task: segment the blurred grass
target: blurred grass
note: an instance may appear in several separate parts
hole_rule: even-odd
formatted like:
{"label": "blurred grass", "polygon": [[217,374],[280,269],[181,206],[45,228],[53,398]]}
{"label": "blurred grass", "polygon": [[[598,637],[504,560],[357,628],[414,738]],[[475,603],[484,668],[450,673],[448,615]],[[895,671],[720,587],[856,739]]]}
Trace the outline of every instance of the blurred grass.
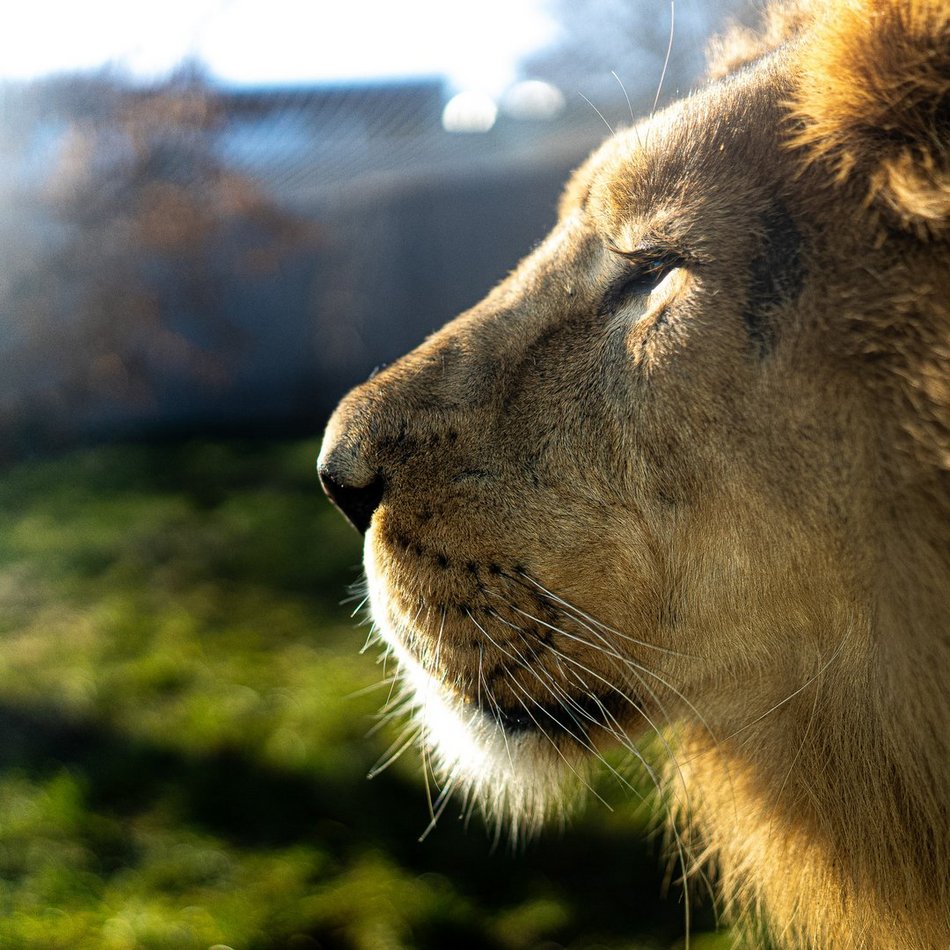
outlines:
{"label": "blurred grass", "polygon": [[[359,570],[359,539],[321,499],[314,474],[317,443],[227,442],[104,447],[51,461],[24,463],[0,477],[0,948],[175,948],[386,950],[390,948],[666,948],[682,946],[683,909],[675,892],[662,901],[660,848],[646,835],[649,809],[615,787],[597,788],[615,807],[584,810],[566,832],[550,832],[518,854],[495,848],[476,820],[467,829],[448,812],[424,844],[417,841],[428,820],[418,755],[409,754],[371,783],[364,776],[393,736],[367,736],[386,691],[369,690],[382,676],[370,657],[357,654],[365,636],[339,604]],[[727,935],[694,936],[693,950],[725,950]],[[694,926],[700,930],[713,924],[707,908]]]}

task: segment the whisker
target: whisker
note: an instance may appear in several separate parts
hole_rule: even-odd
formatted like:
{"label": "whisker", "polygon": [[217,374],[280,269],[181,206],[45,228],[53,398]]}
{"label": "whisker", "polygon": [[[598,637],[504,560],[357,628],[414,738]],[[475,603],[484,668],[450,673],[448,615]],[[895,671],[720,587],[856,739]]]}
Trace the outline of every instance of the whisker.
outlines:
{"label": "whisker", "polygon": [[[646,722],[652,731],[657,736],[675,769],[685,794],[687,813],[692,813],[689,807],[687,787],[674,751],[660,728],[644,710],[620,689],[576,659],[565,654],[561,654],[562,658],[573,666],[598,679],[627,701]],[[621,740],[623,747],[634,754],[636,758],[644,764],[659,791],[662,785],[639,751],[634,749],[621,724],[609,711],[605,710],[613,722],[615,729],[613,734],[617,737],[626,737]],[[578,677],[575,672],[575,677],[580,684],[587,686]]]}
{"label": "whisker", "polygon": [[343,696],[344,701],[349,701],[361,698],[385,687],[392,689],[393,684],[397,679],[396,675],[381,680],[365,687],[355,690]]}
{"label": "whisker", "polygon": [[672,720],[653,691],[643,681],[639,673],[652,677],[688,707],[718,747],[719,741],[703,716],[695,706],[683,693],[654,671],[621,654],[597,631],[588,625],[580,623],[586,630],[601,641],[601,644],[595,644],[581,637],[554,626],[512,605],[513,610],[526,616],[534,622],[541,624],[569,639],[589,648],[597,650],[617,660],[629,669],[635,672],[636,677],[657,703],[667,723],[672,724]]}
{"label": "whisker", "polygon": [[[594,643],[578,635],[570,633],[565,630],[513,605],[509,606],[513,611],[565,638],[581,645],[597,651],[628,666],[632,669],[639,669],[647,673],[651,673],[648,669],[644,668],[622,656],[605,641],[604,645]],[[607,680],[592,671],[588,671],[605,683],[611,685]],[[646,686],[652,698],[658,701],[658,697]],[[597,635],[595,631],[589,631]],[[669,723],[669,717],[665,717]]]}
{"label": "whisker", "polygon": [[494,711],[493,718],[500,729],[510,767],[514,770],[514,762],[508,740],[507,732],[503,726],[502,714],[497,701],[487,683],[484,684],[485,693],[489,703]]}
{"label": "whisker", "polygon": [[628,107],[631,123],[635,123],[635,118],[632,106],[624,84],[617,73],[612,70],[611,75],[615,78],[621,89]]}
{"label": "whisker", "polygon": [[440,622],[439,629],[436,640],[436,644],[434,654],[434,664],[437,669],[441,664],[441,653],[446,615],[446,609],[443,605],[440,609]]}
{"label": "whisker", "polygon": [[618,637],[630,643],[668,655],[691,659],[702,659],[701,657],[669,649],[629,636],[598,620],[572,603],[552,592],[530,575],[526,573],[519,572],[515,579],[527,580],[556,604],[576,615],[575,619],[583,620],[599,628],[605,632]]}
{"label": "whisker", "polygon": [[[622,656],[610,647],[606,648],[569,633],[514,606],[509,604],[509,609],[521,614],[531,621],[542,625],[556,633],[620,661],[629,667],[638,681],[657,705],[669,725],[673,724],[658,696],[642,679],[636,671],[637,664],[628,663]],[[614,684],[601,675],[591,670],[578,660],[558,650],[550,644],[543,644],[564,659],[581,669],[607,686],[609,690],[616,692],[642,716],[661,739],[663,738],[660,730],[637,704]]]}
{"label": "whisker", "polygon": [[839,656],[851,631],[851,624],[849,624],[842,638],[833,654],[820,669],[801,685],[763,713],[725,737],[723,741],[727,741],[731,739],[755,725],[787,703],[803,691],[823,674]]}
{"label": "whisker", "polygon": [[362,647],[359,651],[359,655],[363,655],[367,652],[371,645],[375,643],[379,635],[379,630],[375,623],[371,623],[366,639]]}
{"label": "whisker", "polygon": [[358,611],[369,598],[368,589],[368,583],[365,574],[364,574],[348,585],[346,596],[340,600],[341,606],[359,600],[360,604],[353,612],[354,616]]}
{"label": "whisker", "polygon": [[[543,735],[550,745],[581,784],[612,813],[613,809],[579,773],[554,740],[540,724],[524,701],[519,699],[520,703],[538,731]],[[510,684],[519,690],[544,713],[545,710],[513,679]]]}
{"label": "whisker", "polygon": [[430,820],[429,828],[435,825],[435,812],[433,806],[433,801],[431,792],[430,779],[431,766],[429,755],[429,742],[423,730],[420,730],[422,767],[424,787]]}
{"label": "whisker", "polygon": [[[685,833],[693,810],[682,766],[668,738],[674,725],[667,707],[682,711],[670,697],[682,703],[717,741],[699,711],[669,680],[668,663],[655,671],[620,653],[624,643],[670,657],[699,658],[638,639],[613,628],[552,591],[520,569],[504,578],[532,592],[544,620],[494,590],[482,588],[483,595],[502,601],[477,616],[466,607],[464,614],[481,636],[466,671],[441,671],[447,628],[451,628],[446,609],[417,600],[418,609],[411,621],[389,617],[386,638],[419,656],[427,678],[412,693],[401,675],[387,675],[386,665],[394,650],[384,642],[380,657],[384,680],[353,693],[358,697],[389,686],[389,694],[374,732],[404,713],[410,719],[370,771],[370,779],[385,771],[413,745],[419,742],[429,820],[418,841],[427,840],[455,795],[462,797],[462,815],[467,824],[476,806],[475,792],[487,791],[486,814],[499,842],[503,830],[500,815],[507,815],[513,843],[531,833],[544,801],[512,784],[510,789],[493,785],[493,774],[504,779],[506,757],[517,784],[516,754],[523,743],[538,749],[538,764],[564,774],[557,761],[607,810],[613,807],[593,785],[581,763],[593,757],[625,788],[642,800],[651,784],[678,820],[670,822],[668,844],[681,873],[681,884],[687,905],[693,880],[706,880],[693,840]],[[429,727],[438,724],[425,710],[436,701],[426,693],[438,688],[439,680],[475,700],[482,725],[467,724],[489,771],[476,773],[465,760],[444,754]],[[650,749],[652,765],[627,731],[631,722],[627,706],[660,742]],[[536,735],[509,741],[505,706],[509,723],[526,716]],[[611,761],[596,746],[604,747],[601,737],[611,736],[631,758]],[[466,706],[453,701],[449,705],[466,725]],[[371,619],[367,644],[380,640],[378,627]],[[642,766],[644,778],[632,785],[634,762]],[[668,757],[668,768],[655,767],[661,747]],[[485,731],[492,721],[498,726],[494,732]],[[650,712],[645,711],[635,697],[641,697]],[[510,595],[515,589],[506,584],[503,590]],[[441,714],[437,704],[432,707],[433,716]],[[365,595],[356,612],[365,609]]]}
{"label": "whisker", "polygon": [[[569,697],[561,691],[561,696],[545,684],[536,670],[529,665],[516,648],[513,655],[498,643],[466,608],[466,613],[469,619],[489,641],[497,649],[535,677],[548,691],[567,713],[576,724],[580,726],[578,720],[564,704],[564,699]],[[517,689],[533,703],[573,740],[602,761],[602,756],[586,741],[582,739],[569,729],[548,710],[536,700],[509,674],[508,682],[511,687]],[[519,701],[532,721],[579,780],[610,810],[613,810],[603,799],[577,772],[554,741],[541,727],[524,702],[519,697]],[[482,653],[480,644],[480,665]],[[482,675],[480,669],[479,675],[481,681]],[[504,726],[501,735],[505,735]],[[507,737],[505,743],[507,749]]]}
{"label": "whisker", "polygon": [[[367,778],[372,780],[392,765],[405,751],[416,743],[421,733],[421,729],[414,720],[383,755],[379,761],[368,771]],[[411,733],[408,739],[402,741],[407,732]]]}
{"label": "whisker", "polygon": [[675,0],[670,0],[670,14],[671,12],[669,39],[663,66],[654,101],[651,110],[651,117],[655,113],[658,103],[669,64],[672,50],[675,27]]}
{"label": "whisker", "polygon": [[[687,785],[680,765],[672,748],[660,729],[648,714],[619,688],[604,677],[590,669],[574,657],[569,656],[561,651],[557,652],[565,660],[601,682],[628,702],[647,723],[660,740],[674,767],[685,796],[685,804],[687,816],[692,813]],[[605,649],[557,628],[510,604],[510,609],[524,615],[533,622],[542,624],[556,632],[591,648],[596,649],[612,658],[626,662],[624,658],[611,649]],[[672,725],[670,718],[661,702],[654,692],[642,679],[634,668],[633,673],[642,687],[647,691],[651,698],[657,705],[667,722]],[[543,644],[550,649],[556,649],[550,644]]]}
{"label": "whisker", "polygon": [[[529,669],[542,685],[561,707],[579,727],[580,736],[576,735],[559,720],[555,719],[560,728],[599,762],[624,786],[642,800],[643,796],[596,748],[589,739],[585,737],[583,726],[577,715],[587,720],[590,724],[607,730],[618,739],[623,746],[638,754],[629,744],[629,737],[611,727],[607,721],[600,721],[578,703],[564,689],[560,687],[547,671],[541,670],[550,682],[544,683],[535,669]],[[580,684],[585,693],[607,714],[605,707],[590,691],[585,684]],[[542,706],[541,709],[553,719],[553,715]]]}
{"label": "whisker", "polygon": [[[684,800],[681,804],[688,819],[692,812],[688,787],[674,751],[660,729],[642,709],[633,704],[646,721],[662,743],[679,778],[679,787],[683,790]],[[688,900],[688,882],[689,868],[699,869],[701,865],[689,845],[685,843],[677,826],[673,823],[672,832],[682,873],[681,883],[684,889],[684,900]],[[618,738],[622,737],[621,744],[641,762],[657,791],[662,791],[663,786],[659,778],[639,750],[634,748],[625,734],[621,725],[603,705],[595,695],[591,694],[593,698],[613,722],[616,727],[610,731]],[[543,644],[550,649],[555,651],[566,661],[592,675],[603,680],[607,685],[628,699],[617,687],[600,677],[574,658],[562,653],[550,644]],[[701,878],[712,894],[711,883],[700,869]],[[576,674],[575,678],[583,688],[590,689]]]}
{"label": "whisker", "polygon": [[478,669],[477,673],[478,677],[476,688],[477,706],[481,709],[482,707],[481,694],[481,687],[484,677],[483,671],[484,655],[484,645],[479,642],[479,654]]}
{"label": "whisker", "polygon": [[[618,693],[626,701],[639,711],[634,701],[620,690],[617,686],[591,670],[575,658],[569,656],[552,644],[543,641],[539,641],[544,647],[554,654],[556,659],[564,659],[593,676],[606,685],[609,689]],[[511,609],[523,614],[529,619],[547,626],[555,632],[566,636],[570,636],[558,628],[544,622],[517,608],[510,606]],[[526,631],[497,614],[495,615],[499,621],[511,627],[523,636]],[[583,689],[589,692],[590,688],[588,684],[579,681]],[[595,645],[589,644],[593,649],[601,649]],[[576,638],[572,638],[586,644],[587,642]]]}
{"label": "whisker", "polygon": [[[535,677],[550,694],[569,714],[574,722],[581,725],[564,705],[564,699],[571,701],[569,696],[561,691],[557,691],[556,683],[547,684],[542,680],[538,671],[528,663],[518,649],[512,648],[515,654],[511,653],[494,640],[485,628],[472,616],[470,612],[466,611],[470,620],[499,652],[511,659],[519,666]],[[595,755],[599,756],[594,749],[565,727],[559,723],[568,735]],[[596,722],[592,717],[578,706],[578,710],[594,723]],[[514,680],[509,673],[509,682],[513,685],[517,685]],[[543,711],[547,711],[538,704]],[[499,725],[501,721],[499,716]]]}
{"label": "whisker", "polygon": [[795,754],[791,761],[778,791],[775,796],[773,807],[773,816],[769,823],[770,831],[774,823],[774,817],[779,805],[784,790],[793,772],[794,768],[804,749],[816,717],[821,692],[820,686],[816,688],[811,710],[807,724]]}
{"label": "whisker", "polygon": [[410,695],[399,695],[389,701],[382,707],[377,715],[377,720],[365,735],[368,739],[379,732],[389,723],[403,713],[410,713],[415,705]]}
{"label": "whisker", "polygon": [[430,811],[431,819],[428,825],[417,840],[420,843],[424,842],[429,835],[434,829],[445,810],[451,798],[454,788],[454,783],[450,780],[441,791],[434,804],[434,808],[430,807]]}
{"label": "whisker", "polygon": [[577,93],[595,112],[599,116],[606,126],[611,135],[615,135],[615,131],[608,121],[601,112],[591,101],[587,96],[580,92]]}

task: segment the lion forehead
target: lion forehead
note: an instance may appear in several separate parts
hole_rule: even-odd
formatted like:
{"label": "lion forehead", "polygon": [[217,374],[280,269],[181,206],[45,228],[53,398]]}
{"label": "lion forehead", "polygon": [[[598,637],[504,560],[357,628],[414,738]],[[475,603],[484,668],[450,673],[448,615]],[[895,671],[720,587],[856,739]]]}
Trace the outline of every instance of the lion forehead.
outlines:
{"label": "lion forehead", "polygon": [[786,100],[791,92],[788,71],[789,51],[776,51],[751,67],[718,81],[628,129],[622,130],[607,140],[573,176],[562,198],[562,215],[579,210],[588,215],[599,233],[626,248],[635,248],[654,232],[671,240],[704,239],[698,228],[714,232],[720,219],[756,218],[762,188],[780,191],[794,180],[796,158],[787,150],[788,129],[785,124]]}

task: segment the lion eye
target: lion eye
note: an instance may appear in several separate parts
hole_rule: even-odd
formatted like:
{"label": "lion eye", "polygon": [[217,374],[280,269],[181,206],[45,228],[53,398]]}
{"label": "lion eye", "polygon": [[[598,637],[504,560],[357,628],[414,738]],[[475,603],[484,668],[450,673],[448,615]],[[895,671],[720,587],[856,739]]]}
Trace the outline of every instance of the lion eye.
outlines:
{"label": "lion eye", "polygon": [[651,293],[664,279],[670,272],[684,264],[683,257],[671,253],[638,260],[628,260],[628,266],[609,286],[601,301],[600,315],[608,315],[614,313],[631,298]]}

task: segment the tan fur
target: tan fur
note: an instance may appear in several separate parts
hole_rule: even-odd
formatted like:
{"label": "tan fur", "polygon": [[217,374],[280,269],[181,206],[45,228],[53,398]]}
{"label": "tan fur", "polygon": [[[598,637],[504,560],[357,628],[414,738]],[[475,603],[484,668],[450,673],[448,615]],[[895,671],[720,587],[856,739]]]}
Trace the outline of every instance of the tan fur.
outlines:
{"label": "tan fur", "polygon": [[950,121],[950,4],[942,0],[853,0],[824,7],[798,59],[802,77],[797,90],[795,114],[804,124],[795,141],[806,146],[813,155],[830,161],[840,178],[859,177],[867,205],[876,205],[925,238],[929,233],[942,234],[950,225],[950,151],[947,144]]}
{"label": "tan fur", "polygon": [[765,10],[757,29],[735,21],[728,29],[712,38],[707,49],[707,76],[711,79],[720,79],[751,63],[793,39],[812,26],[815,13],[815,4],[806,0],[790,0],[786,3],[774,4]]}
{"label": "tan fur", "polygon": [[950,945],[950,192],[950,13],[944,0],[848,0],[797,8],[758,45],[747,38],[744,68],[606,143],[568,183],[555,232],[487,299],[347,397],[329,424],[320,463],[324,482],[356,519],[352,498],[374,499],[365,556],[373,619],[404,672],[426,745],[450,788],[476,796],[520,826],[561,805],[556,786],[603,745],[656,730],[684,864],[715,870],[726,907],[745,924],[752,945],[763,930],[784,946],[836,950],[946,950]]}

